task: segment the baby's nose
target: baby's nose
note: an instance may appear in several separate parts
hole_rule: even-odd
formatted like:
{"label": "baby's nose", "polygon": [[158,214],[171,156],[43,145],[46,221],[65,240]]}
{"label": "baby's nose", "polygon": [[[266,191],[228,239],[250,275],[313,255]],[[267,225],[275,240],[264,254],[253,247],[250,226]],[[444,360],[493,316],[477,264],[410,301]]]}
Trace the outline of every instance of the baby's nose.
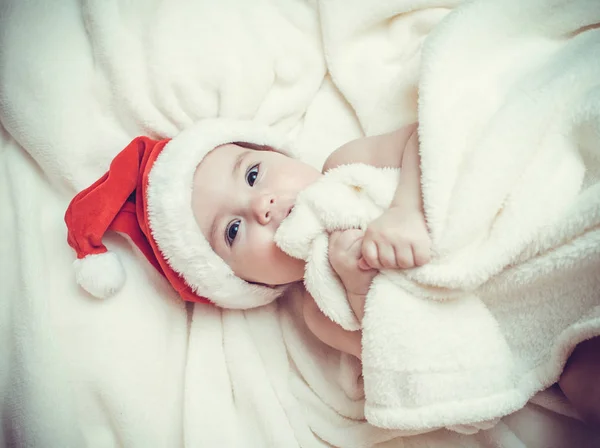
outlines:
{"label": "baby's nose", "polygon": [[253,207],[255,216],[258,221],[263,225],[267,224],[271,221],[272,217],[272,209],[275,203],[275,199],[269,195],[261,195],[254,200]]}

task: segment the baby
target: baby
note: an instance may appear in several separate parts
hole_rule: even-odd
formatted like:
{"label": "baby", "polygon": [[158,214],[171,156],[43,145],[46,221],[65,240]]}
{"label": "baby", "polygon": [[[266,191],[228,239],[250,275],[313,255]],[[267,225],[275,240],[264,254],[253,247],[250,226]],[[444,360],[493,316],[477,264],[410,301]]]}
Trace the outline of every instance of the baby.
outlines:
{"label": "baby", "polygon": [[[74,198],[65,214],[69,244],[77,251],[76,274],[78,283],[95,296],[107,297],[119,290],[125,281],[119,260],[100,242],[107,229],[127,234],[149,261],[169,282],[182,298],[189,301],[211,303],[228,308],[249,308],[266,304],[280,296],[287,286],[304,280],[304,262],[288,256],[274,244],[274,235],[279,225],[290,213],[299,192],[319,179],[321,172],[289,156],[284,143],[265,129],[258,129],[254,123],[243,123],[219,119],[206,121],[171,140],[156,141],[143,137],[135,139],[112,162],[109,172]],[[430,256],[430,245],[421,196],[417,124],[413,124],[387,134],[355,140],[337,149],[326,161],[324,171],[340,165],[360,162],[378,167],[401,167],[402,175],[390,208],[368,226],[367,231],[350,230],[333,234],[328,242],[330,263],[344,285],[350,305],[360,321],[363,314],[364,299],[373,278],[379,269],[409,268],[427,263]],[[591,421],[599,422],[598,391],[591,387],[600,373],[599,340],[592,340],[580,345],[571,357],[559,384],[578,410]],[[308,327],[323,343],[361,358],[361,332],[347,332],[323,315],[309,294],[304,292],[304,316]]]}
{"label": "baby", "polygon": [[[294,205],[297,194],[322,176],[315,168],[273,150],[252,148],[247,144],[224,144],[209,153],[199,165],[194,176],[192,203],[195,217],[201,230],[218,256],[226,262],[237,276],[249,282],[278,286],[301,281],[304,274],[304,262],[290,257],[281,251],[274,243],[274,236],[280,223],[286,218]],[[421,202],[419,169],[417,127],[413,124],[384,135],[355,140],[339,148],[327,159],[324,170],[343,164],[360,162],[380,167],[402,167],[403,175],[391,208],[369,226],[364,236],[361,231],[344,231],[332,236],[329,251],[331,264],[346,288],[349,302],[360,320],[364,298],[377,269],[386,268],[409,268],[429,261],[429,241]],[[327,344],[360,357],[360,337],[358,333],[344,331],[318,311],[313,300],[308,299],[304,308],[308,327]]]}

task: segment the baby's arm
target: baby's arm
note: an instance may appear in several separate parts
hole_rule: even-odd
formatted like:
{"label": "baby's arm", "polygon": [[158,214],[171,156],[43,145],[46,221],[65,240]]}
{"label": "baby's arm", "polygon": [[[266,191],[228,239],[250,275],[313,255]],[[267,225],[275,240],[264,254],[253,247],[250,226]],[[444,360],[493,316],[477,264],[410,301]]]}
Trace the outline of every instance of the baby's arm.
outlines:
{"label": "baby's arm", "polygon": [[424,215],[421,188],[421,179],[418,135],[416,127],[404,146],[402,160],[400,180],[390,207],[378,218],[369,224],[364,238],[362,252],[365,263],[363,267],[367,265],[372,268],[380,269],[385,268],[410,268],[423,265],[429,261],[431,244]]}
{"label": "baby's arm", "polygon": [[398,207],[408,212],[415,211],[422,215],[423,213],[423,205],[421,187],[421,178],[418,133],[416,126],[406,143],[402,155],[401,174],[399,184],[396,190],[394,198],[390,207]]}
{"label": "baby's arm", "polygon": [[402,169],[400,181],[389,209],[369,225],[363,240],[361,265],[363,269],[373,268],[377,269],[388,268],[409,268],[427,263],[430,257],[430,241],[424,216],[421,189],[420,165],[417,123],[387,134],[355,140],[344,145],[334,152],[325,163],[324,171],[339,165],[354,163],[363,163],[379,167],[393,167]]}
{"label": "baby's arm", "polygon": [[[377,270],[361,270],[357,264],[360,257],[363,232],[359,230],[347,230],[342,232],[335,232],[330,236],[328,252],[330,262],[332,267],[342,282],[346,291],[347,300],[359,321],[363,319],[365,297]],[[346,331],[323,314],[310,294],[306,293],[304,304],[304,317],[308,327],[322,342],[336,349],[361,358],[361,331]]]}
{"label": "baby's arm", "polygon": [[305,290],[303,300],[303,315],[308,328],[317,338],[327,345],[335,349],[352,355],[360,359],[361,357],[361,331],[348,332],[324,315],[317,305],[313,297]]}
{"label": "baby's arm", "polygon": [[378,271],[373,269],[369,269],[365,270],[360,268],[359,263],[361,256],[362,243],[364,232],[358,229],[351,229],[349,230],[334,232],[330,235],[328,251],[329,262],[344,286],[348,302],[359,322],[361,322],[364,315],[364,302],[372,281]]}

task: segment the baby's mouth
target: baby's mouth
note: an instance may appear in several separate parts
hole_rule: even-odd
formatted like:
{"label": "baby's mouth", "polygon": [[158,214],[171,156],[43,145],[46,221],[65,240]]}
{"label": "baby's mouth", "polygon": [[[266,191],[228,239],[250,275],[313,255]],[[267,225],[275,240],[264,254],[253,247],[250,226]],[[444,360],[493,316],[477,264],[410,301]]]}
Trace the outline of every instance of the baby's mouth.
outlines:
{"label": "baby's mouth", "polygon": [[[284,214],[283,217],[278,224],[273,237],[274,242],[277,247],[285,253],[287,253],[285,248],[286,244],[285,238],[287,233],[288,236],[290,233],[289,227],[290,225],[286,223],[294,208],[294,205],[291,205]],[[283,242],[283,246],[279,244]],[[284,229],[289,228],[286,230]]]}

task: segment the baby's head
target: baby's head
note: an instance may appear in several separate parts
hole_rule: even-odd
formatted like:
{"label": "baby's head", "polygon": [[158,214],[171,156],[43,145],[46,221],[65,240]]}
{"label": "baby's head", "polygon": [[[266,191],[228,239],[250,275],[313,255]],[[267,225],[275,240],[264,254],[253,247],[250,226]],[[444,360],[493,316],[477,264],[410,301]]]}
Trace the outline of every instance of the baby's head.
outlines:
{"label": "baby's head", "polygon": [[120,290],[125,281],[125,272],[117,257],[102,244],[102,236],[109,230],[125,233],[184,300],[211,302],[227,308],[250,308],[268,303],[278,297],[288,284],[301,280],[304,272],[304,262],[292,258],[282,252],[274,243],[275,231],[294,205],[298,193],[321,177],[318,170],[287,155],[291,153],[283,138],[268,128],[249,122],[221,119],[202,121],[171,140],[156,141],[145,137],[136,138],[115,157],[107,174],[74,197],[64,217],[68,228],[68,242],[77,253],[78,259],[75,264],[77,282],[95,297],[107,297]]}
{"label": "baby's head", "polygon": [[192,206],[195,218],[203,234],[216,254],[227,263],[238,277],[248,282],[271,286],[281,286],[302,280],[304,272],[304,261],[293,258],[281,251],[274,243],[274,236],[281,222],[287,217],[294,205],[298,193],[318,179],[321,174],[314,167],[276,151],[272,148],[245,143],[224,144],[211,151],[198,166],[194,175],[192,195]]}

